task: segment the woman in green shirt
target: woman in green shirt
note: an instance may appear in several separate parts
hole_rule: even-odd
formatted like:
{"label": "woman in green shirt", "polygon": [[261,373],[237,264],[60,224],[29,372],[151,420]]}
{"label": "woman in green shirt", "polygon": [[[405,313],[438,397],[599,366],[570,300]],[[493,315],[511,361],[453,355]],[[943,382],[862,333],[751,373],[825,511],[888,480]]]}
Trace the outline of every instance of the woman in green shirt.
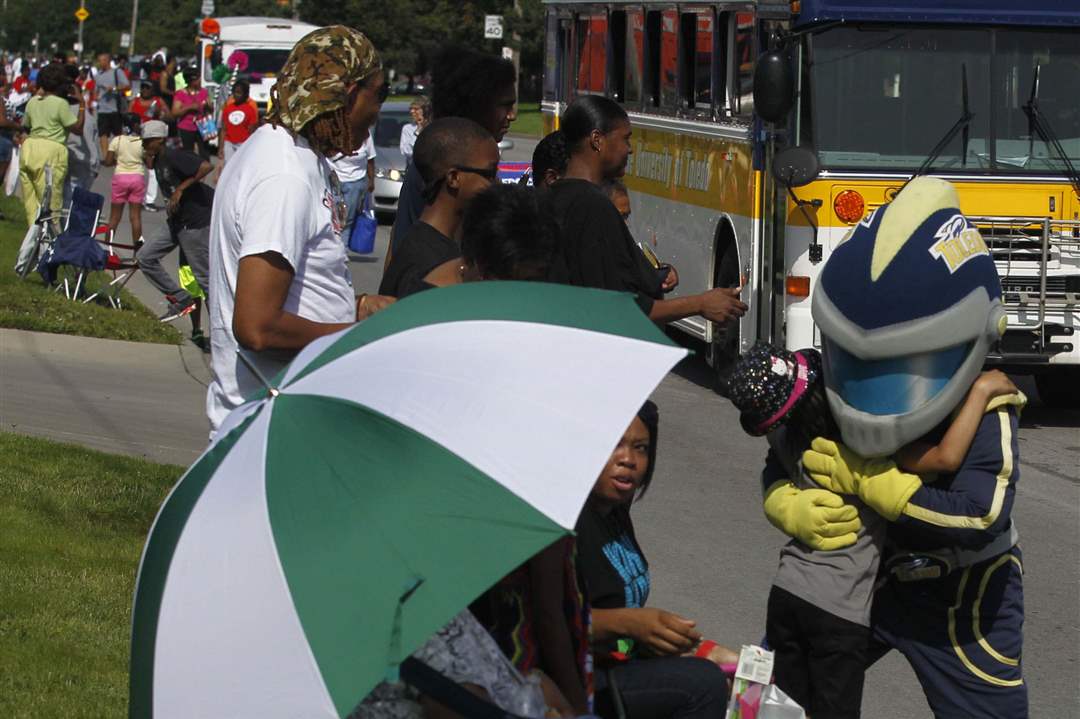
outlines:
{"label": "woman in green shirt", "polygon": [[28,136],[20,148],[19,172],[27,221],[31,225],[35,221],[46,192],[45,166],[51,167],[51,187],[50,210],[57,214],[62,206],[63,185],[68,169],[68,150],[65,143],[69,132],[82,132],[86,107],[81,92],[71,93],[78,101],[78,116],[72,113],[67,96],[71,87],[71,81],[62,64],[50,63],[39,72],[38,84],[43,93],[29,99],[22,124],[28,129]]}

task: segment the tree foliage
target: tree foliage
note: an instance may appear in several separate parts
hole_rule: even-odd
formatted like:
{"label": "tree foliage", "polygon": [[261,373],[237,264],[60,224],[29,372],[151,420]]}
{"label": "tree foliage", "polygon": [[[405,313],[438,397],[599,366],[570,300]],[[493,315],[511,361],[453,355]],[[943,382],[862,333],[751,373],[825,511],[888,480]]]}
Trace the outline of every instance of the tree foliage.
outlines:
{"label": "tree foliage", "polygon": [[[542,66],[543,11],[540,0],[517,0],[500,0],[215,0],[215,16],[253,15],[287,17],[296,11],[300,19],[320,25],[343,24],[360,29],[368,35],[383,55],[385,65],[403,75],[428,73],[440,47],[450,42],[498,53],[504,45],[520,50],[523,78],[537,77]],[[77,39],[77,22],[73,16],[79,0],[7,0],[6,10],[0,11],[0,48],[8,51],[31,53],[33,37],[39,37],[38,52],[51,55],[54,43],[61,51],[70,51]],[[139,20],[135,36],[136,54],[146,54],[162,47],[180,56],[194,55],[201,0],[139,0]],[[84,45],[88,55],[100,51],[120,53],[120,34],[131,30],[132,0],[85,0],[90,16],[84,25]],[[484,15],[501,13],[505,18],[506,35],[502,41],[483,39]]]}

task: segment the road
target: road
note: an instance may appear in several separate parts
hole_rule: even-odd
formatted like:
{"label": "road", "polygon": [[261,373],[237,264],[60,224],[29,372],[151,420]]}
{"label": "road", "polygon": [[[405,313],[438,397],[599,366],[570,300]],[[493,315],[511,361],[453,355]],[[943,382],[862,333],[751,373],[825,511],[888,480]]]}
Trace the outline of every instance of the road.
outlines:
{"label": "road", "polygon": [[[654,392],[661,414],[657,472],[650,494],[634,509],[635,521],[653,573],[651,603],[695,619],[707,636],[730,645],[758,642],[763,634],[766,597],[783,539],[763,518],[757,479],[765,452],[765,441],[744,435],[732,405],[712,391],[710,374],[699,355],[685,360]],[[207,375],[204,357],[190,345],[181,349],[0,331],[0,423],[11,429],[177,463],[191,462],[205,445],[204,386]],[[1032,383],[1021,377],[1022,388],[1033,401],[1024,414],[1020,434],[1021,478],[1014,509],[1024,551],[1026,608],[1025,674],[1030,688],[1032,717],[1080,717],[1080,480],[1080,412],[1053,411],[1041,406]],[[918,685],[905,661],[894,653],[869,670],[863,715],[875,719],[907,719],[930,716]],[[374,254],[351,263],[357,291],[375,291],[380,277],[388,230],[381,226]],[[155,292],[137,277],[132,290],[152,306],[159,301]],[[145,216],[150,230],[162,222],[161,213]]]}

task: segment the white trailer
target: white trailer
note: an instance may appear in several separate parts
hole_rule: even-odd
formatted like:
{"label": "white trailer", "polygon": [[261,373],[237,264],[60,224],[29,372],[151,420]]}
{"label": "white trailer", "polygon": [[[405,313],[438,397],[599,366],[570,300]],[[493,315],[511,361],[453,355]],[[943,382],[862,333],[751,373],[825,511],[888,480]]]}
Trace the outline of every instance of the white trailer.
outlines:
{"label": "white trailer", "polygon": [[256,78],[251,80],[250,96],[261,110],[265,110],[271,88],[276,82],[276,78],[294,45],[318,26],[289,19],[268,17],[248,17],[204,18],[200,24],[199,47],[199,67],[203,84],[214,98],[218,87],[213,78],[214,68],[227,62],[233,51],[241,50],[248,56],[248,65],[243,74]]}

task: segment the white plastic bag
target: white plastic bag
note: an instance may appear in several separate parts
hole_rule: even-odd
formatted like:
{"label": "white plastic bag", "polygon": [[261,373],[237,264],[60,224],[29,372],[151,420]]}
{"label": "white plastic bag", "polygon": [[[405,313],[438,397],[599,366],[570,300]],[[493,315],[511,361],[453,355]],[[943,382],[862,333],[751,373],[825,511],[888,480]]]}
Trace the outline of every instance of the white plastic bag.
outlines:
{"label": "white plastic bag", "polygon": [[4,189],[7,196],[13,196],[19,188],[19,174],[20,148],[14,145],[12,152],[11,160],[4,178]]}

